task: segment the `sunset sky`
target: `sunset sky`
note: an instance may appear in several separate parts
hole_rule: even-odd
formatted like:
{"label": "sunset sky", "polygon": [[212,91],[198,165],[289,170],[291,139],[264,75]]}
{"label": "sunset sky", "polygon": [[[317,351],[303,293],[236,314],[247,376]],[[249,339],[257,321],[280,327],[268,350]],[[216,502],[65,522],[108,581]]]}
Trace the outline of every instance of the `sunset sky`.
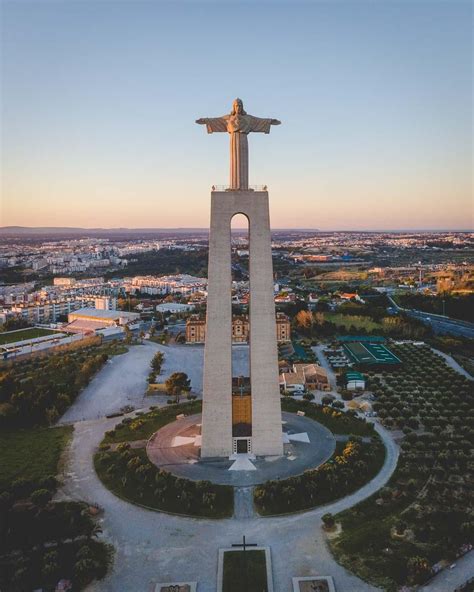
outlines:
{"label": "sunset sky", "polygon": [[0,225],[112,227],[208,227],[211,184],[228,184],[228,134],[207,135],[193,120],[228,113],[233,99],[240,96],[248,113],[283,121],[267,135],[250,135],[250,183],[269,185],[273,228],[366,229],[472,229],[473,223],[472,161],[472,2],[456,1],[238,2],[51,1],[2,1],[2,185]]}

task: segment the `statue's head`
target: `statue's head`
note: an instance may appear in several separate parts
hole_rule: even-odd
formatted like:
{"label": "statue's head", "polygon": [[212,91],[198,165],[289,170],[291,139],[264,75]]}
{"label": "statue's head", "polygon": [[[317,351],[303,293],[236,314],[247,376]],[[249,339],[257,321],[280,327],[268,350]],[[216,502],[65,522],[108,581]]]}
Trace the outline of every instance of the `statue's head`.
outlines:
{"label": "statue's head", "polygon": [[243,107],[243,103],[241,99],[237,98],[233,101],[232,112],[231,110],[231,115],[235,115],[237,114],[242,115],[246,115],[246,113]]}

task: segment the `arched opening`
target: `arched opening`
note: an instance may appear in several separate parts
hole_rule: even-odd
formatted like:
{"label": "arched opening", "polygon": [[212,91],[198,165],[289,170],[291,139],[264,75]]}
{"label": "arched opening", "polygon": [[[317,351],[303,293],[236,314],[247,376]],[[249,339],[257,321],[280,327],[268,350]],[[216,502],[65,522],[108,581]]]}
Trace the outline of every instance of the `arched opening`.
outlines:
{"label": "arched opening", "polygon": [[249,270],[249,220],[244,214],[235,214],[231,221],[231,256],[232,278],[232,432],[235,452],[250,452],[249,439],[252,435],[252,404],[250,386],[250,319],[249,315],[250,297]]}

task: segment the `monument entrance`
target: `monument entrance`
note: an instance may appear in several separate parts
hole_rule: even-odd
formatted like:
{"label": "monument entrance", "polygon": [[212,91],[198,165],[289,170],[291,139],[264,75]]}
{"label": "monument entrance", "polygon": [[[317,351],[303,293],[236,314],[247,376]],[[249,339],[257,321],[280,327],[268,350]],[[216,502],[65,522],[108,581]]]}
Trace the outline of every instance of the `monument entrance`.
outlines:
{"label": "monument entrance", "polygon": [[[275,119],[254,117],[246,113],[241,100],[236,98],[230,114],[215,118],[198,119],[196,123],[206,125],[208,133],[227,132],[230,137],[230,186],[221,188],[214,187],[211,196],[211,226],[210,231],[206,338],[204,362],[201,457],[222,457],[243,451],[261,456],[283,454],[281,411],[278,377],[278,366],[268,194],[266,187],[256,188],[249,186],[248,173],[248,134],[253,132],[269,134],[272,125],[281,124]],[[247,393],[235,392],[232,375],[231,220],[237,214],[245,214],[249,224],[249,278],[250,292],[249,311],[250,383]]]}

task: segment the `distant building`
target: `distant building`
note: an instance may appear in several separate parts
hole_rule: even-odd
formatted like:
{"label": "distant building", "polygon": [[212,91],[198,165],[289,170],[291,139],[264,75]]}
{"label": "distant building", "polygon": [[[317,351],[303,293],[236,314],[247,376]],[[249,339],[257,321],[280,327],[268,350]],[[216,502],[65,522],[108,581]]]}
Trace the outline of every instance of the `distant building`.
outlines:
{"label": "distant building", "polygon": [[186,324],[186,343],[205,343],[206,323],[205,319],[200,317],[200,315],[192,315],[188,320]]}
{"label": "distant building", "polygon": [[359,372],[350,370],[344,374],[344,379],[345,385],[348,390],[365,389],[365,379],[363,375]]}
{"label": "distant building", "polygon": [[[186,324],[186,343],[205,343],[206,321],[198,315],[192,315],[188,320]],[[232,320],[232,343],[247,343],[249,340],[250,326],[248,315],[234,316]],[[289,319],[286,314],[279,312],[276,315],[276,320],[277,342],[289,341],[291,338],[291,328]]]}
{"label": "distant building", "polygon": [[68,314],[68,324],[64,329],[69,332],[86,333],[94,332],[111,327],[123,327],[133,325],[140,322],[140,314],[118,310],[100,310],[92,308],[83,308]]}
{"label": "distant building", "polygon": [[365,304],[365,301],[356,293],[341,293],[340,296],[341,299],[350,301],[351,300],[355,300],[360,303]]}
{"label": "distant building", "polygon": [[319,365],[313,363],[309,364],[298,363],[293,365],[291,372],[283,372],[280,376],[280,386],[285,390],[302,390],[305,388],[309,390],[330,390],[330,385],[327,371]]}
{"label": "distant building", "polygon": [[278,304],[295,302],[296,300],[296,295],[293,293],[288,292],[284,292],[275,296],[275,303]]}
{"label": "distant building", "polygon": [[127,312],[120,310],[98,310],[94,308],[82,308],[69,314],[68,318],[69,322],[79,319],[88,319],[103,322],[104,326],[117,325],[126,325],[133,322],[139,321],[140,317],[140,313]]}
{"label": "distant building", "polygon": [[100,310],[117,310],[117,298],[109,296],[105,296],[101,297],[94,298],[95,309]]}
{"label": "distant building", "polygon": [[156,306],[156,311],[163,313],[169,312],[173,314],[189,312],[195,309],[195,305],[191,304],[172,302],[164,302]]}
{"label": "distant building", "polygon": [[71,312],[93,304],[93,297],[84,296],[59,300],[52,300],[37,302],[23,303],[17,304],[11,307],[11,311],[14,315],[22,318],[32,324],[39,323],[47,323],[56,322],[62,316],[68,315]]}
{"label": "distant building", "polygon": [[143,293],[154,294],[160,294],[179,293],[189,295],[195,292],[201,292],[207,290],[207,279],[195,277],[185,274],[165,276],[137,276],[132,278],[130,288],[131,292],[139,291]]}
{"label": "distant building", "polygon": [[72,286],[76,283],[76,279],[75,278],[67,277],[55,277],[53,280],[53,285],[58,286]]}
{"label": "distant building", "polygon": [[277,342],[281,342],[290,341],[291,337],[291,328],[290,321],[287,315],[281,312],[277,312],[276,315],[277,337]]}

